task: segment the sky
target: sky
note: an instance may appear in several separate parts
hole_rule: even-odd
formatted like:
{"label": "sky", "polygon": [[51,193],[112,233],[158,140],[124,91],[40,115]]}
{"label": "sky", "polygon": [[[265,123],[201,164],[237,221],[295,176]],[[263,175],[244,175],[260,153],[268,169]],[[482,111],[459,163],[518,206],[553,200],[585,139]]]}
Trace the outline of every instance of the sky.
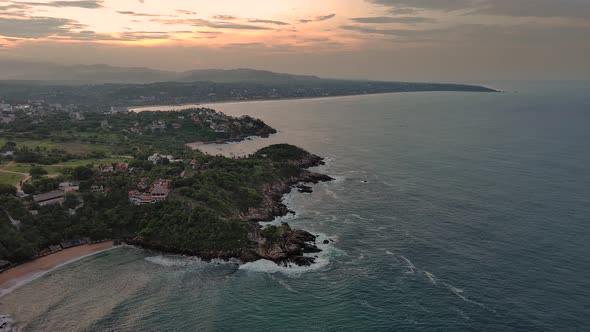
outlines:
{"label": "sky", "polygon": [[119,66],[141,66],[174,71],[211,68],[251,68],[338,78],[360,78],[386,80],[436,81],[533,80],[565,80],[590,79],[590,0],[213,0],[100,0],[58,1],[50,0],[12,1],[0,0],[0,59],[16,59],[28,61],[45,61],[66,64],[107,64]]}

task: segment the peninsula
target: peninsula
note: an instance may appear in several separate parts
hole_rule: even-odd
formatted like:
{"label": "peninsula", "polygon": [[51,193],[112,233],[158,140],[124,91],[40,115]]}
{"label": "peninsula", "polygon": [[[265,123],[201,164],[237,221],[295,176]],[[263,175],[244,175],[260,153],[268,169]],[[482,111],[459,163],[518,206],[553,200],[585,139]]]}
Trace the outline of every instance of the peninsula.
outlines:
{"label": "peninsula", "polygon": [[219,142],[244,139],[249,136],[267,136],[277,131],[260,120],[246,116],[235,118],[207,108],[198,108],[179,111],[134,113],[115,107],[105,112],[73,110],[43,103],[10,105],[11,120],[0,125],[0,177],[3,183],[0,187],[0,258],[6,267],[78,245],[113,240],[160,251],[198,256],[207,260],[236,258],[244,262],[266,259],[282,264],[310,265],[315,261],[312,253],[320,251],[315,245],[315,236],[303,230],[294,230],[287,224],[262,228],[259,223],[290,212],[281,202],[282,196],[298,185],[332,180],[329,176],[312,172],[308,168],[323,164],[322,158],[294,146],[285,144],[269,146],[247,157],[233,158],[207,155],[184,146],[190,141]]}

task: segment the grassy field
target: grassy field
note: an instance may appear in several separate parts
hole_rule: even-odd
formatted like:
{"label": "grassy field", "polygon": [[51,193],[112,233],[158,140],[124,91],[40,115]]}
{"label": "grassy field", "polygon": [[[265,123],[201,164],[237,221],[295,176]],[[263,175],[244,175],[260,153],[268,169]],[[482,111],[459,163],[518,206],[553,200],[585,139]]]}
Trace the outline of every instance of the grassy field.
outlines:
{"label": "grassy field", "polygon": [[33,165],[42,167],[50,174],[55,174],[62,173],[64,168],[73,168],[79,166],[85,166],[91,164],[95,165],[95,166],[103,164],[104,165],[116,163],[128,162],[133,159],[126,156],[112,156],[114,157],[99,159],[94,159],[74,160],[58,164],[50,165],[42,165],[23,163],[14,163],[8,167],[7,163],[0,164],[0,169],[15,172],[28,173],[30,169]]}
{"label": "grassy field", "polygon": [[16,186],[19,182],[25,178],[24,176],[13,174],[0,173],[0,184],[10,184],[8,185]]}
{"label": "grassy field", "polygon": [[[108,154],[112,153],[112,147],[106,145],[102,145],[86,143],[64,142],[56,142],[45,140],[14,139],[9,141],[14,141],[18,147],[26,146],[32,148],[38,147],[42,148],[44,147],[50,149],[55,148],[62,149],[69,152],[74,153],[104,152]],[[4,138],[0,137],[0,146],[3,146],[9,139]]]}

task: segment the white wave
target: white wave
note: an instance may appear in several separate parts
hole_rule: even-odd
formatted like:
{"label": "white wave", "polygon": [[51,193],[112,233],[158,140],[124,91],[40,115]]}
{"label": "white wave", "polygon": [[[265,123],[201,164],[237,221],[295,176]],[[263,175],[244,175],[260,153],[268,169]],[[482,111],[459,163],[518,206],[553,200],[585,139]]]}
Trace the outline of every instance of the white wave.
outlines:
{"label": "white wave", "polygon": [[408,259],[404,256],[403,255],[399,255],[399,257],[403,259],[407,264],[407,266],[409,269],[410,270],[406,272],[409,273],[414,274],[415,270],[416,269],[414,264]]}
{"label": "white wave", "polygon": [[495,311],[486,307],[485,305],[481,303],[471,299],[464,295],[464,290],[454,286],[444,281],[439,279],[432,273],[428,271],[417,268],[409,259],[402,255],[397,255],[390,252],[386,250],[385,253],[394,257],[399,257],[405,261],[409,270],[405,273],[412,274],[416,274],[426,276],[427,280],[433,285],[442,285],[452,293],[459,298],[464,301],[478,306],[482,308],[490,311],[495,313]]}
{"label": "white wave", "polygon": [[361,216],[357,214],[352,214],[350,215],[360,220],[370,221],[374,221],[374,219],[366,218]]}
{"label": "white wave", "polygon": [[435,276],[431,273],[427,271],[423,271],[424,273],[432,284],[437,284],[437,280]]}
{"label": "white wave", "polygon": [[325,192],[326,196],[327,195],[336,200],[340,199],[339,198],[337,194],[333,191],[329,189],[327,189],[327,186],[324,192]]}
{"label": "white wave", "polygon": [[339,184],[343,183],[346,179],[346,177],[342,175],[329,175],[335,180],[326,183],[329,184]]}
{"label": "white wave", "polygon": [[276,279],[273,275],[274,274],[270,274],[271,279],[276,281],[282,286],[286,289],[291,292],[299,293],[299,292],[292,288],[286,281],[282,279],[277,277]]}
{"label": "white wave", "polygon": [[210,262],[204,261],[197,257],[174,255],[158,255],[144,258],[147,262],[158,265],[168,267],[176,267],[199,266],[197,265],[207,266],[213,264],[237,264],[237,261],[234,260],[226,261],[218,259],[211,260]]}
{"label": "white wave", "polygon": [[10,287],[5,289],[0,289],[0,298],[11,293],[17,289],[27,285],[32,282],[55,270],[56,270],[70,264],[92,256],[108,251],[119,248],[117,247],[110,248],[98,251],[82,256],[72,259],[56,266],[50,269],[45,271],[41,271],[30,273],[21,278],[18,279],[17,283]]}
{"label": "white wave", "polygon": [[9,316],[0,314],[0,332],[17,332],[18,330],[16,324],[16,322]]}
{"label": "white wave", "polygon": [[383,308],[377,307],[370,304],[365,300],[361,300],[360,303],[363,307],[376,311],[381,313],[385,311]]}
{"label": "white wave", "polygon": [[[275,274],[273,273],[280,273],[291,276],[296,276],[304,273],[320,271],[329,266],[332,257],[342,254],[342,251],[334,246],[338,239],[334,237],[329,237],[324,234],[319,234],[316,240],[318,248],[323,251],[316,253],[305,254],[305,256],[310,257],[318,256],[313,264],[309,266],[298,266],[292,263],[287,266],[278,265],[270,260],[260,260],[243,264],[238,268],[241,270],[252,272]],[[332,239],[336,242],[331,242],[327,244],[322,243],[327,239]]]}

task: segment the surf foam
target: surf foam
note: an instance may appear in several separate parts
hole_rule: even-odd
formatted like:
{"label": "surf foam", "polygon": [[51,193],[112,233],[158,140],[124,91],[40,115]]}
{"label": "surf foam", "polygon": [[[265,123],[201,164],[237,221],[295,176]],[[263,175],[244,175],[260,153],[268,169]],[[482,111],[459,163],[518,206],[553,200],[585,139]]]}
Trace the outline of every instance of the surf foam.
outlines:
{"label": "surf foam", "polygon": [[319,234],[316,240],[318,248],[322,250],[320,253],[305,254],[305,256],[312,257],[318,256],[313,264],[309,266],[298,266],[292,263],[287,266],[278,265],[272,261],[268,260],[260,260],[253,262],[246,263],[240,266],[239,270],[262,273],[270,273],[268,274],[281,273],[291,276],[296,276],[308,272],[314,272],[321,271],[330,265],[330,258],[343,253],[333,245],[337,242],[332,242],[325,244],[322,242],[327,239],[334,239],[333,237],[329,237],[324,234]]}

